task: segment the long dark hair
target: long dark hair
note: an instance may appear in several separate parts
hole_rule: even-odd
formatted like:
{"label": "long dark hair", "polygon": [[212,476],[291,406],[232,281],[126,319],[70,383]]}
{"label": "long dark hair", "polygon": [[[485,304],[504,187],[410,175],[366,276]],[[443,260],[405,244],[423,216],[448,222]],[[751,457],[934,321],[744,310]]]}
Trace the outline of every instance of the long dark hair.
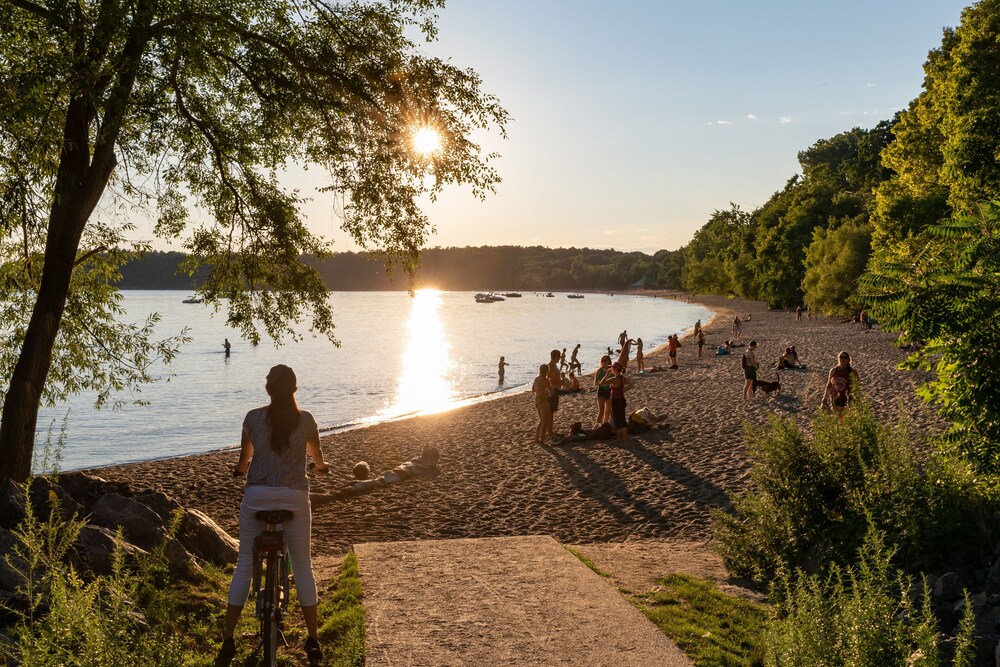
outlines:
{"label": "long dark hair", "polygon": [[276,453],[281,453],[288,447],[291,435],[297,427],[301,416],[294,395],[297,388],[295,375],[291,368],[283,365],[279,365],[272,368],[267,377],[266,389],[271,399],[267,414],[267,421],[272,430],[271,447]]}

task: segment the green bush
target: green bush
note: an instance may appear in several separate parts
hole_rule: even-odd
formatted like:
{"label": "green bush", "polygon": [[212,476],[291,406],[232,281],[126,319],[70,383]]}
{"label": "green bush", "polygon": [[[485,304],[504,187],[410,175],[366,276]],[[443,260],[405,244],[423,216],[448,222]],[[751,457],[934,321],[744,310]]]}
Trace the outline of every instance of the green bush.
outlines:
{"label": "green bush", "polygon": [[0,653],[6,661],[27,667],[92,665],[129,667],[140,664],[156,667],[171,667],[183,664],[183,652],[173,633],[152,621],[141,611],[157,589],[154,580],[163,570],[162,554],[153,553],[136,572],[125,566],[123,550],[118,546],[111,575],[90,577],[74,568],[72,551],[85,521],[61,519],[57,498],[51,494],[52,509],[49,520],[41,521],[27,502],[27,517],[13,533],[19,544],[4,558],[23,580],[20,592],[26,602],[25,606],[8,608],[20,619],[13,630],[13,644],[0,644]]}
{"label": "green bush", "polygon": [[[846,567],[834,564],[825,578],[800,572],[792,576],[781,576],[776,591],[781,602],[782,617],[771,624],[765,636],[765,663],[771,667],[902,667],[906,666],[937,667],[949,663],[942,656],[939,633],[931,610],[929,593],[925,585],[920,608],[907,596],[911,579],[891,566],[892,554],[885,548],[883,536],[872,528],[857,555],[858,565]],[[975,625],[970,603],[966,599],[965,611],[954,646],[951,664],[960,667],[971,665]]]}
{"label": "green bush", "polygon": [[987,553],[990,536],[984,528],[992,502],[967,465],[922,445],[904,425],[890,427],[877,422],[863,398],[846,411],[842,421],[827,413],[816,416],[808,433],[791,420],[773,419],[767,426],[747,428],[748,449],[753,462],[750,490],[732,497],[732,512],[715,512],[714,530],[721,555],[732,572],[764,582],[798,569],[814,574],[834,563],[851,564],[870,525],[883,532],[890,543],[898,546],[900,558],[916,571],[940,567],[959,547],[971,555]]}

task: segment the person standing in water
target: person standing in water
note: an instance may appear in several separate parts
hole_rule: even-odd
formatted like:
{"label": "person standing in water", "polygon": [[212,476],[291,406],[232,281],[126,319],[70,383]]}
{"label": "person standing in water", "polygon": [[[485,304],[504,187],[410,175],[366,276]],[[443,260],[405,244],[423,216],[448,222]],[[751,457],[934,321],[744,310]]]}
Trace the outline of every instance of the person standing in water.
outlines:
{"label": "person standing in water", "polygon": [[224,345],[225,357],[230,357],[231,349],[231,344],[227,337],[224,342]]}
{"label": "person standing in water", "polygon": [[500,356],[498,366],[498,376],[499,384],[502,385],[504,384],[505,372],[505,367],[510,365],[505,360],[504,356]]}
{"label": "person standing in water", "polygon": [[574,348],[572,352],[569,367],[569,371],[572,372],[575,370],[578,374],[582,372],[582,366],[578,359],[578,354],[581,344],[578,343]]}

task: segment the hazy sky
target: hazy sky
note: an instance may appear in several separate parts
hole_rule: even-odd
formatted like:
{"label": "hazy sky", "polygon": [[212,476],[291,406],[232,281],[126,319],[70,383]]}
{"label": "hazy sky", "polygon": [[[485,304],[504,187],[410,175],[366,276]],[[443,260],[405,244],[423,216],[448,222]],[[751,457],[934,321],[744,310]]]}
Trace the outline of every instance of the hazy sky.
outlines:
{"label": "hazy sky", "polygon": [[[506,142],[494,134],[483,137],[483,148],[503,153],[496,165],[503,179],[495,195],[481,203],[466,189],[451,190],[424,209],[437,230],[428,245],[452,246],[498,244],[607,247],[650,252],[683,246],[714,211],[736,203],[747,211],[757,207],[799,170],[796,154],[818,140],[857,126],[870,127],[905,107],[920,91],[927,52],[940,45],[943,26],[958,26],[963,0],[842,0],[822,3],[799,0],[644,1],[494,0],[451,0],[440,13],[438,41],[420,49],[481,73],[485,90],[496,95],[513,117]],[[336,242],[335,250],[355,249],[338,228],[329,200],[317,197],[307,209],[311,228]],[[322,182],[318,170],[294,183],[306,194]]]}

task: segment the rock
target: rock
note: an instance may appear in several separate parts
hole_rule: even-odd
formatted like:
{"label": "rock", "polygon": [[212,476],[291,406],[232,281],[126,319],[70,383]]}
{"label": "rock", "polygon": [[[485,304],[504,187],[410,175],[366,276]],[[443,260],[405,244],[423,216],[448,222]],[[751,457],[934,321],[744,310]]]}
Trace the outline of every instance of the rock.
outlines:
{"label": "rock", "polygon": [[150,508],[159,516],[164,525],[168,525],[172,520],[174,511],[182,509],[179,503],[171,497],[161,492],[150,492],[135,496],[135,500]]}
{"label": "rock", "polygon": [[83,472],[69,472],[60,474],[58,478],[58,484],[77,501],[89,510],[105,495],[113,493],[126,497],[132,497],[129,484],[121,482],[111,482],[97,476]]}
{"label": "rock", "polygon": [[42,521],[48,521],[54,501],[58,502],[60,510],[60,517],[65,521],[85,514],[85,508],[79,503],[63,488],[45,477],[33,477],[28,488],[28,493],[35,516]]}
{"label": "rock", "polygon": [[94,524],[116,531],[120,527],[130,542],[148,551],[154,548],[164,540],[164,524],[155,512],[141,502],[112,493],[104,496],[94,505],[91,519]]}
{"label": "rock", "polygon": [[353,475],[355,480],[368,480],[371,475],[371,469],[369,464],[364,461],[360,461],[353,467]]}
{"label": "rock", "polygon": [[6,529],[0,528],[0,590],[9,593],[18,597],[22,596],[22,589],[26,582],[24,574],[27,568],[27,562],[15,553],[15,549],[20,545],[20,541],[13,533]]}
{"label": "rock", "polygon": [[198,582],[204,580],[204,572],[192,556],[177,539],[170,539],[164,546],[164,552],[170,573],[191,582]]}
{"label": "rock", "polygon": [[933,590],[935,597],[946,601],[953,601],[963,597],[965,588],[959,575],[954,572],[948,572],[940,577],[935,584]]}
{"label": "rock", "polygon": [[[77,543],[78,554],[90,570],[96,574],[107,575],[111,573],[116,545],[116,537],[114,533],[106,528],[94,525],[86,525],[80,532]],[[148,555],[146,551],[128,542],[122,541],[122,548],[126,561],[131,564],[136,563],[142,557]]]}
{"label": "rock", "polygon": [[181,542],[185,548],[199,558],[217,566],[236,563],[240,544],[209,517],[197,509],[190,509],[185,511],[184,517],[179,536]]}
{"label": "rock", "polygon": [[17,527],[24,519],[26,515],[26,501],[23,487],[9,478],[0,483],[0,527],[10,530]]}
{"label": "rock", "polygon": [[1000,594],[1000,560],[997,560],[990,569],[987,575],[984,586],[985,590],[988,594]]}

